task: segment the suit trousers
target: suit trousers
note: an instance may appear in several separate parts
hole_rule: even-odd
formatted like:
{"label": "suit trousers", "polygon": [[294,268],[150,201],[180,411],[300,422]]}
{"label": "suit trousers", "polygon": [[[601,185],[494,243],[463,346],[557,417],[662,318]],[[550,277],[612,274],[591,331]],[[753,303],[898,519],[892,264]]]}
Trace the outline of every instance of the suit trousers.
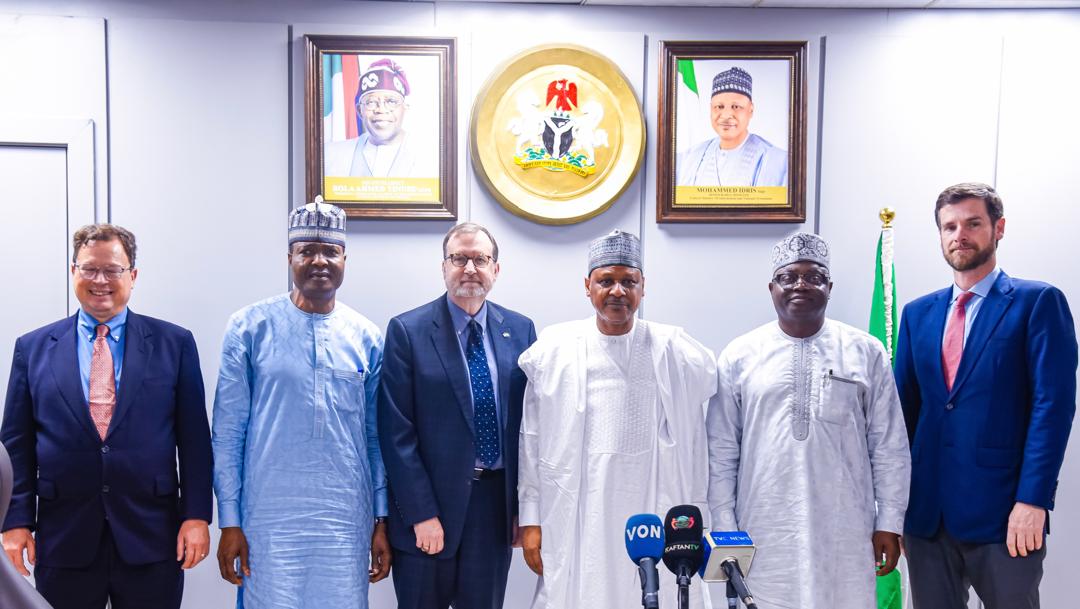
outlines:
{"label": "suit trousers", "polygon": [[38,566],[33,570],[38,592],[56,609],[104,609],[107,601],[111,601],[111,609],[180,609],[183,589],[183,573],[179,562],[172,559],[143,565],[127,565],[119,556],[109,527],[106,522],[96,556],[88,567],[79,569]]}
{"label": "suit trousers", "polygon": [[453,604],[454,609],[502,609],[512,551],[506,535],[507,517],[505,510],[505,473],[500,469],[493,477],[472,481],[471,493],[460,545],[455,555],[448,557],[436,557],[419,554],[415,548],[410,551],[395,550],[392,573],[399,609],[445,609]]}
{"label": "suit trousers", "polygon": [[1043,562],[1046,552],[1045,536],[1043,547],[1025,557],[1010,557],[1005,542],[985,544],[967,543],[955,539],[941,526],[935,536],[929,539],[907,535],[903,537],[909,569],[910,586],[915,609],[964,609],[968,607],[969,588],[973,587],[986,609],[1038,609],[1040,605],[1038,588],[1043,572]]}

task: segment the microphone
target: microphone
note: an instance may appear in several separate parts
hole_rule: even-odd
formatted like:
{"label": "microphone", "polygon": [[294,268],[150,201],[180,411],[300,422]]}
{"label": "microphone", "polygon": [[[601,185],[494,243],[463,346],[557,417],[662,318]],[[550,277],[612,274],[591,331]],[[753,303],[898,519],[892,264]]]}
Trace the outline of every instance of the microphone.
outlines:
{"label": "microphone", "polygon": [[703,540],[705,557],[700,570],[700,577],[707,582],[728,582],[729,598],[733,591],[745,606],[752,609],[756,606],[744,579],[750,568],[755,551],[752,540],[746,532],[736,531],[734,532],[712,532],[705,536]]}
{"label": "microphone", "polygon": [[659,517],[653,514],[639,514],[630,517],[627,521],[625,529],[625,543],[627,552],[630,558],[638,567],[642,588],[642,605],[644,609],[659,609],[659,577],[656,565],[664,552],[664,527]]}
{"label": "microphone", "polygon": [[686,609],[689,604],[689,586],[694,573],[698,571],[704,559],[702,544],[702,516],[699,508],[692,505],[680,505],[671,508],[665,518],[665,544],[663,552],[663,561],[667,568],[676,575],[676,580],[679,587],[679,601],[680,609]]}

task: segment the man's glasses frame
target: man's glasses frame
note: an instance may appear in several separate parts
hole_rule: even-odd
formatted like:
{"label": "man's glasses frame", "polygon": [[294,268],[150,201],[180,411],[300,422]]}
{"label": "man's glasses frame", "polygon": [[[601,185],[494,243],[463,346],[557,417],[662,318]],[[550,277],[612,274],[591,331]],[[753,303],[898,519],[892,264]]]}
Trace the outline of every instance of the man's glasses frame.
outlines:
{"label": "man's glasses frame", "polygon": [[102,274],[106,280],[114,281],[120,278],[124,272],[133,270],[133,266],[126,267],[116,266],[108,266],[101,268],[91,266],[87,267],[79,264],[73,264],[74,268],[78,270],[81,277],[86,280],[92,281],[96,279],[99,274]]}
{"label": "man's glasses frame", "polygon": [[444,260],[448,261],[455,267],[463,268],[467,265],[469,261],[472,261],[474,268],[481,269],[486,267],[495,260],[490,256],[483,254],[471,257],[461,254],[451,254],[444,257]]}
{"label": "man's glasses frame", "polygon": [[830,280],[830,275],[821,271],[811,271],[804,273],[787,272],[774,275],[772,282],[785,289],[790,289],[796,286],[800,280],[806,285],[820,288],[828,284]]}

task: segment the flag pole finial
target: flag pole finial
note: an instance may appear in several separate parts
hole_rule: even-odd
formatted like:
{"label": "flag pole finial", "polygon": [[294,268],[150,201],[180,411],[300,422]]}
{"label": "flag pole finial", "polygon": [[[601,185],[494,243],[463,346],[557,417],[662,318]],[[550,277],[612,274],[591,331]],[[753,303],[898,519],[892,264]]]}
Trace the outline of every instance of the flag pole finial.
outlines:
{"label": "flag pole finial", "polygon": [[895,218],[896,213],[894,209],[890,207],[883,207],[878,214],[882,222],[882,229],[892,228],[892,223]]}

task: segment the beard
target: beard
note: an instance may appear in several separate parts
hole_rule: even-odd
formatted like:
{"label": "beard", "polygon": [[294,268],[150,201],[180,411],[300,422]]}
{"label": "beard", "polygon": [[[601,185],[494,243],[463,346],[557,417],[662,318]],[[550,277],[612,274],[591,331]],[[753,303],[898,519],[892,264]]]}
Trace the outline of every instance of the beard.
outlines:
{"label": "beard", "polygon": [[487,295],[487,288],[481,284],[477,283],[469,283],[456,286],[453,290],[453,295],[462,298],[475,298]]}
{"label": "beard", "polygon": [[956,271],[962,272],[972,270],[984,264],[994,255],[997,245],[996,241],[985,248],[975,250],[968,259],[964,259],[956,255],[961,252],[945,253],[944,257],[949,265]]}

